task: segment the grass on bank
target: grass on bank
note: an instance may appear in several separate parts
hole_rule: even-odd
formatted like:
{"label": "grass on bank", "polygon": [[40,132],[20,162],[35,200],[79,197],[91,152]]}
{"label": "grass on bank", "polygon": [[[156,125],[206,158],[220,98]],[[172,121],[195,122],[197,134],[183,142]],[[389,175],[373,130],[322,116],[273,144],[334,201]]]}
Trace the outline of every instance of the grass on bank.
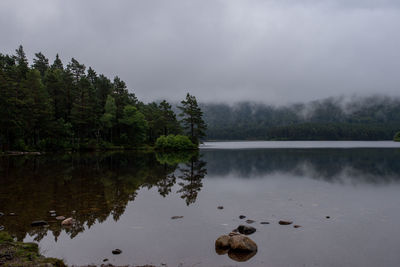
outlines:
{"label": "grass on bank", "polygon": [[38,244],[34,243],[25,243],[16,241],[6,232],[0,232],[0,266],[10,267],[13,266],[51,266],[62,267],[66,266],[62,260],[54,258],[47,258],[39,254]]}

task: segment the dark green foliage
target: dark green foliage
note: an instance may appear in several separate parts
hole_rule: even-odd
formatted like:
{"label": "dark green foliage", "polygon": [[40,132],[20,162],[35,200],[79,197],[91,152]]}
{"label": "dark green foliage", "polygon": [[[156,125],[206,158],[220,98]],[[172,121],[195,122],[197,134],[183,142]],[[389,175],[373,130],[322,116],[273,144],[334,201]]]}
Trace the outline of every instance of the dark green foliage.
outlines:
{"label": "dark green foliage", "polygon": [[159,150],[169,151],[180,150],[192,150],[198,147],[189,139],[189,137],[181,135],[171,135],[165,136],[163,135],[157,138],[155,145],[155,148]]}
{"label": "dark green foliage", "polygon": [[400,99],[375,96],[345,101],[340,98],[331,98],[304,104],[296,104],[278,107],[246,102],[231,106],[224,104],[208,104],[202,105],[205,120],[208,126],[207,133],[207,139],[212,140],[392,140],[394,135],[400,128]]}
{"label": "dark green foliage", "polygon": [[72,58],[65,68],[58,55],[50,67],[48,59],[41,53],[36,53],[30,68],[22,45],[16,51],[16,55],[12,56],[0,54],[0,150],[25,150],[106,149],[112,148],[116,146],[129,148],[140,147],[146,144],[152,145],[160,135],[177,134],[183,132],[169,103],[164,100],[160,104],[154,103],[146,104],[139,102],[134,94],[129,92],[125,83],[119,77],[115,77],[112,81],[103,75],[97,73],[90,67],[86,70],[85,65]]}
{"label": "dark green foliage", "polygon": [[397,142],[400,142],[400,132],[397,132],[394,136],[393,140]]}
{"label": "dark green foliage", "polygon": [[181,101],[182,106],[177,106],[181,111],[182,122],[187,134],[190,138],[193,143],[198,144],[201,138],[205,137],[205,131],[207,127],[203,119],[203,113],[197,103],[196,98],[188,93],[185,100]]}

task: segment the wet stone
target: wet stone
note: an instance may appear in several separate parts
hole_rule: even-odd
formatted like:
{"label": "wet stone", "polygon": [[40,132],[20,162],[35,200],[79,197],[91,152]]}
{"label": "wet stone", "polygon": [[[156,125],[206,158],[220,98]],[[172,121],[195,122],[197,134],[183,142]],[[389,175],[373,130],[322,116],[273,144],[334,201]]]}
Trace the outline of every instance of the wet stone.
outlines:
{"label": "wet stone", "polygon": [[122,253],[122,250],[118,249],[114,249],[112,252],[112,254],[117,255]]}
{"label": "wet stone", "polygon": [[324,218],[329,219],[330,219],[330,216],[327,216]]}
{"label": "wet stone", "polygon": [[6,228],[4,226],[0,225],[0,231],[2,231]]}
{"label": "wet stone", "polygon": [[269,222],[263,221],[264,222],[260,222],[260,224],[271,224]]}
{"label": "wet stone", "polygon": [[171,219],[180,219],[184,217],[185,216],[172,216]]}
{"label": "wet stone", "polygon": [[9,213],[9,216],[16,216],[16,214],[12,212],[13,213]]}
{"label": "wet stone", "polygon": [[54,210],[50,210],[49,213],[52,214],[57,212]]}
{"label": "wet stone", "polygon": [[243,219],[247,217],[243,215],[241,215],[240,214],[239,219]]}
{"label": "wet stone", "polygon": [[0,212],[0,217],[4,216],[4,213]]}
{"label": "wet stone", "polygon": [[66,218],[63,216],[58,216],[57,215],[56,220],[63,220]]}
{"label": "wet stone", "polygon": [[254,220],[249,219],[245,221],[247,222],[245,223],[251,224],[255,222]]}
{"label": "wet stone", "polygon": [[64,226],[70,226],[74,224],[75,222],[76,221],[72,218],[68,218],[64,220],[60,223]]}
{"label": "wet stone", "polygon": [[280,220],[279,223],[281,225],[289,225],[293,223],[292,221],[288,221]]}
{"label": "wet stone", "polygon": [[254,233],[255,231],[256,233],[256,228],[249,226],[243,225],[239,225],[237,229],[239,233],[246,235],[249,235]]}
{"label": "wet stone", "polygon": [[295,225],[292,227],[296,228],[300,228],[302,226],[298,225]]}
{"label": "wet stone", "polygon": [[216,207],[221,210],[224,209],[224,208],[225,207],[221,206]]}

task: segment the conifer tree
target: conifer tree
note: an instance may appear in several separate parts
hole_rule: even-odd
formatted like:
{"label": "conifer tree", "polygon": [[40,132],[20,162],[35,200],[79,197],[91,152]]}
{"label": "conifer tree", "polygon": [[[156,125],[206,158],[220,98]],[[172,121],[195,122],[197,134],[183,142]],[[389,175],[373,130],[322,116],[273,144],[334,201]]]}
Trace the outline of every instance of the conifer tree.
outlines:
{"label": "conifer tree", "polygon": [[203,119],[202,120],[203,113],[198,105],[195,97],[187,93],[186,99],[180,102],[182,105],[177,107],[182,111],[180,115],[183,119],[182,118],[183,127],[186,131],[187,134],[193,143],[198,144],[200,139],[205,136],[205,131],[207,127]]}

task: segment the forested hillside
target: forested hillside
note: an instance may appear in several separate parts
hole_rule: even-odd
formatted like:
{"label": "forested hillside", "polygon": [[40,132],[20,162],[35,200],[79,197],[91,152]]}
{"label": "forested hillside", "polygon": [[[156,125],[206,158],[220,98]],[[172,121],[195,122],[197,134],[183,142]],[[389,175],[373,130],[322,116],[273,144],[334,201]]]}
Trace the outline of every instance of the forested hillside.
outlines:
{"label": "forested hillside", "polygon": [[197,124],[201,121],[202,112],[198,107],[195,97],[188,94],[182,103],[181,110],[182,124],[178,120],[169,103],[165,101],[146,104],[138,100],[134,94],[128,90],[124,81],[117,77],[112,80],[101,74],[97,74],[93,68],[88,68],[73,58],[65,66],[57,55],[52,65],[42,53],[36,53],[31,67],[21,45],[16,51],[16,55],[6,55],[0,54],[0,150],[35,150],[92,149],[111,148],[117,146],[132,148],[153,144],[159,136],[173,134],[187,134],[195,144],[201,136],[204,126],[188,125],[188,121],[195,115]]}
{"label": "forested hillside", "polygon": [[222,104],[203,104],[204,118],[208,125],[207,136],[208,140],[392,140],[395,133],[400,130],[400,100],[382,96],[372,96],[374,97],[357,98],[345,100],[341,98],[330,98],[305,104],[295,104],[283,106],[275,106],[245,102],[232,105]]}

